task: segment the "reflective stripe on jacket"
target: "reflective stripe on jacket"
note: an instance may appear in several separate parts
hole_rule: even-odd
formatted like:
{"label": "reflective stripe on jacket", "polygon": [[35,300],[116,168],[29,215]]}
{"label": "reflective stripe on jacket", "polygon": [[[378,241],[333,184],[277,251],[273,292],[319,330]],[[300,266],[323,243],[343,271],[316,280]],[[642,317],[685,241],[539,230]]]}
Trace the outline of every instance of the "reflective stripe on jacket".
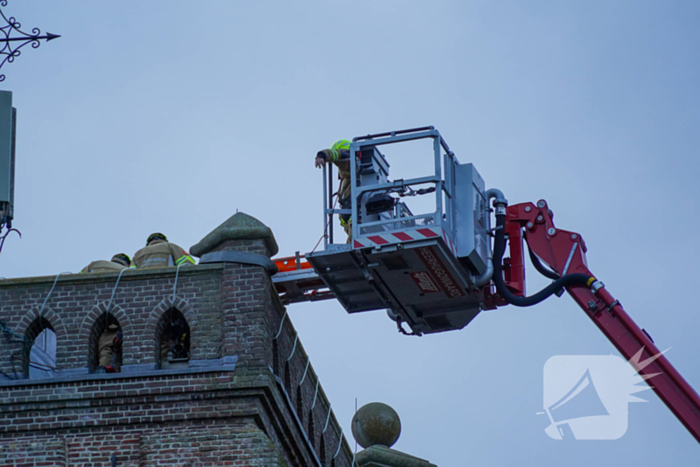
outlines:
{"label": "reflective stripe on jacket", "polygon": [[338,140],[331,146],[330,150],[331,154],[331,158],[328,162],[339,162],[344,155],[346,160],[349,156],[350,146],[350,141],[346,140]]}
{"label": "reflective stripe on jacket", "polygon": [[139,250],[133,257],[132,266],[140,269],[149,268],[156,268],[172,266],[178,266],[182,264],[196,264],[195,260],[184,250],[179,245],[159,239],[153,241],[147,246]]}
{"label": "reflective stripe on jacket", "polygon": [[111,261],[101,260],[97,260],[99,261],[94,261],[80,271],[80,273],[104,273],[117,272],[127,268],[123,265]]}
{"label": "reflective stripe on jacket", "polygon": [[350,141],[346,140],[337,140],[331,147],[331,148],[319,151],[318,155],[322,154],[326,162],[330,162],[337,166],[340,181],[339,194],[341,199],[348,197],[350,194],[350,161],[349,159]]}

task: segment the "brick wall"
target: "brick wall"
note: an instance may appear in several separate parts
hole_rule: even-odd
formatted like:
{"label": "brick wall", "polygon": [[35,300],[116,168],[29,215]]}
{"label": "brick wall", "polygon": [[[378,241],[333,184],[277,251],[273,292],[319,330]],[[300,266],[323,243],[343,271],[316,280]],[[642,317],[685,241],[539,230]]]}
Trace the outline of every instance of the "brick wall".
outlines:
{"label": "brick wall", "polygon": [[[79,465],[109,465],[114,454],[119,466],[177,465],[181,466],[246,465],[256,466],[295,465],[349,466],[352,455],[316,375],[263,267],[231,263],[172,268],[126,271],[115,288],[117,273],[0,280],[0,372],[0,466]],[[190,360],[182,366],[166,368],[160,361],[160,341],[164,314],[173,308],[183,315],[190,329]],[[57,339],[56,370],[52,378],[27,380],[27,344],[46,326],[54,330]],[[97,339],[108,322],[118,322],[124,334],[121,373],[95,375]],[[264,254],[269,253],[261,240],[228,241],[221,248]]]}
{"label": "brick wall", "polygon": [[194,424],[145,427],[138,431],[127,432],[114,430],[94,429],[88,434],[69,434],[61,437],[47,436],[18,437],[12,442],[0,447],[0,456],[3,460],[3,466],[82,466],[86,465],[109,466],[114,455],[117,466],[136,467],[144,465],[194,467],[207,466],[282,466],[286,465],[277,448],[260,428],[250,419],[236,419],[225,423],[205,422]]}

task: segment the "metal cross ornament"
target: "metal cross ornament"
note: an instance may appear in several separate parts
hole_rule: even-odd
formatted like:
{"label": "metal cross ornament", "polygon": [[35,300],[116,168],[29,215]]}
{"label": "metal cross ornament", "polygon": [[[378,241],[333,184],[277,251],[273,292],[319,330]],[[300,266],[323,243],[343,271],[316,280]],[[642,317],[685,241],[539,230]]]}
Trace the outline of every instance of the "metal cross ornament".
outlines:
{"label": "metal cross ornament", "polygon": [[[0,8],[0,14],[7,24],[4,26],[0,27],[0,57],[2,57],[0,64],[0,69],[7,62],[12,63],[16,57],[21,55],[20,49],[26,45],[31,43],[31,47],[36,49],[41,45],[40,40],[44,38],[47,42],[62,36],[49,33],[42,35],[40,29],[36,28],[32,28],[32,34],[26,33],[20,30],[21,24],[12,16],[8,19]],[[0,0],[0,7],[4,7],[8,5],[8,0]],[[0,73],[0,82],[5,81],[5,75]]]}

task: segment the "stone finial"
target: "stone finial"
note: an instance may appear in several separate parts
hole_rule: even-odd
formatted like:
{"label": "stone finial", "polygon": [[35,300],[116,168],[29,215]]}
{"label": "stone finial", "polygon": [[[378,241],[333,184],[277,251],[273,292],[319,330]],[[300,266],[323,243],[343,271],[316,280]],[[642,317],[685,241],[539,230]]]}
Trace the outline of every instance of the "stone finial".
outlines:
{"label": "stone finial", "polygon": [[357,453],[356,459],[356,464],[360,467],[438,467],[428,461],[402,452],[379,445],[374,445]]}
{"label": "stone finial", "polygon": [[374,402],[361,407],[353,417],[352,430],[353,435],[359,444],[366,449],[357,453],[356,462],[360,467],[437,467],[428,461],[390,448],[399,438],[401,431],[401,425],[399,417],[395,410],[386,404]]}
{"label": "stone finial", "polygon": [[248,240],[262,240],[269,251],[270,256],[276,255],[279,249],[271,229],[257,219],[242,212],[238,212],[216,228],[202,239],[202,240],[190,248],[190,253],[196,257],[200,257],[209,252],[214,250],[227,241]]}
{"label": "stone finial", "polygon": [[374,445],[382,445],[388,447],[393,446],[400,436],[401,430],[401,425],[399,417],[395,410],[391,407],[383,403],[376,402],[365,405],[359,409],[353,418],[352,429],[352,434],[357,441],[364,449]]}

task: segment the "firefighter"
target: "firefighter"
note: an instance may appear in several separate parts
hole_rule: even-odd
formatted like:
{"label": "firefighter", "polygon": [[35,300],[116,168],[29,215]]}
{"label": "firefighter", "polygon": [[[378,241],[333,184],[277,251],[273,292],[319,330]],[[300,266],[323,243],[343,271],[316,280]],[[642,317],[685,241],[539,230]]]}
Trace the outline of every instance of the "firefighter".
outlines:
{"label": "firefighter", "polygon": [[175,360],[180,360],[189,359],[189,355],[190,339],[188,326],[182,317],[173,318],[170,314],[169,321],[165,327],[163,337],[161,341],[161,362],[169,362]]}
{"label": "firefighter", "polygon": [[110,261],[100,260],[94,261],[80,271],[80,273],[101,273],[118,272],[131,266],[131,260],[127,254],[120,253],[113,256]]}
{"label": "firefighter", "polygon": [[131,267],[140,269],[151,268],[156,268],[172,266],[178,266],[184,264],[196,264],[194,259],[186,251],[176,244],[168,242],[167,237],[161,233],[153,233],[148,237],[146,246],[138,251],[134,256]]}
{"label": "firefighter", "polygon": [[[315,159],[315,167],[322,168],[325,163],[332,163],[336,165],[338,169],[338,177],[340,181],[340,186],[337,194],[339,204],[342,209],[351,209],[351,184],[350,161],[350,141],[346,140],[337,140],[329,149],[325,149],[318,152]],[[350,214],[340,214],[340,222],[348,237],[347,241],[349,244],[352,236],[352,219]]]}
{"label": "firefighter", "polygon": [[117,324],[110,324],[104,332],[100,336],[98,342],[98,364],[97,373],[114,373],[120,371],[122,344],[122,332],[120,328]]}

